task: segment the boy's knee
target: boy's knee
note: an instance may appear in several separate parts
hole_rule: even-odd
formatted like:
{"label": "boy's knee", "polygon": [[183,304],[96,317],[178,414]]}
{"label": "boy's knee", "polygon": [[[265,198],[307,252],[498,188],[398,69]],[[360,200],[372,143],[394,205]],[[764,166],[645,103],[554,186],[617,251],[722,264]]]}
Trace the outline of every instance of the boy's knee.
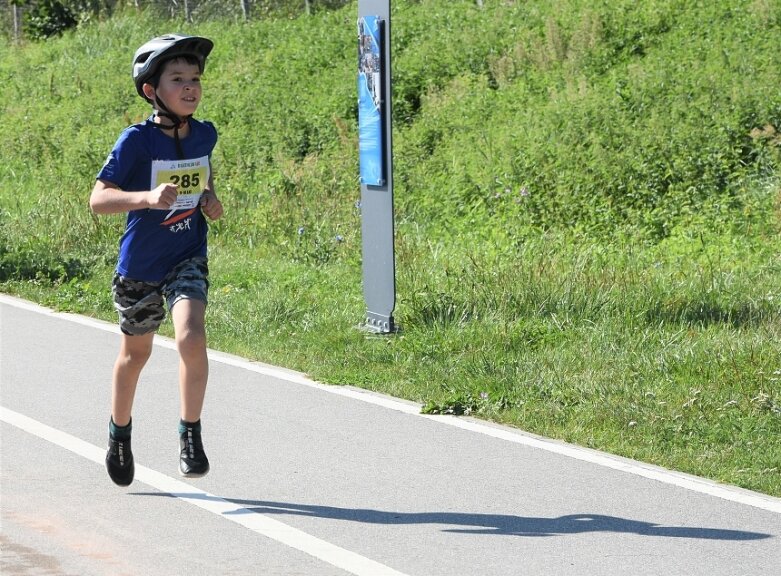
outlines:
{"label": "boy's knee", "polygon": [[206,348],[206,336],[204,326],[196,326],[188,325],[186,328],[176,335],[176,343],[181,355],[199,354],[205,352]]}
{"label": "boy's knee", "polygon": [[152,347],[140,346],[135,346],[129,347],[125,346],[120,353],[120,357],[119,360],[123,365],[140,370],[144,366],[151,356]]}

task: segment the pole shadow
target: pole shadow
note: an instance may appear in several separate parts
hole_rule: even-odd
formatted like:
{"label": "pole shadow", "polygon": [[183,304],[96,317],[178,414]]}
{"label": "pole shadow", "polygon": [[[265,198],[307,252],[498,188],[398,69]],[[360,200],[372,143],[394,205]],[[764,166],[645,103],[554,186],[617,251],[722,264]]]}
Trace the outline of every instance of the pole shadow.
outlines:
{"label": "pole shadow", "polygon": [[442,531],[451,533],[540,537],[597,532],[628,533],[642,536],[737,541],[761,540],[776,537],[771,534],[738,530],[689,526],[666,526],[650,522],[597,514],[573,514],[550,518],[497,514],[484,514],[449,512],[418,512],[412,513],[279,502],[216,497],[198,493],[183,493],[137,492],[130,494],[138,496],[176,497],[205,500],[219,500],[235,504],[240,507],[226,514],[256,513],[269,516],[299,516],[373,524],[395,525],[426,524],[442,526]]}

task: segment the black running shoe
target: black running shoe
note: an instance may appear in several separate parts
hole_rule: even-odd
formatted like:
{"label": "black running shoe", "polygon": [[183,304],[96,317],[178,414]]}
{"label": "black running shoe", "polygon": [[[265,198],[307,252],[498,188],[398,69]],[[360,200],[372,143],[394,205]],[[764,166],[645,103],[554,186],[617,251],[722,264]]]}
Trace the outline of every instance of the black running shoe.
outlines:
{"label": "black running shoe", "polygon": [[116,440],[109,435],[108,449],[105,461],[107,470],[110,477],[114,483],[120,486],[127,486],[132,483],[134,476],[134,461],[131,449],[131,442],[129,438],[125,440]]}
{"label": "black running shoe", "polygon": [[209,462],[204,450],[200,430],[188,426],[185,431],[180,436],[180,458],[179,471],[182,476],[193,478],[203,477],[209,472],[210,468]]}

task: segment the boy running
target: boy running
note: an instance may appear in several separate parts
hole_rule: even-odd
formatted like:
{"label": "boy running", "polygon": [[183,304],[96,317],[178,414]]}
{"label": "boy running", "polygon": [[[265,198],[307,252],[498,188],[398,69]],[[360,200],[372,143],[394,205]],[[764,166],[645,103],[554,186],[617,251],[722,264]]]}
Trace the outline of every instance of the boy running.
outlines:
{"label": "boy running", "polygon": [[133,78],[138,94],[150,103],[155,111],[147,120],[124,129],[98,175],[89,201],[95,214],[127,213],[126,229],[122,237],[112,290],[121,330],[120,350],[113,369],[111,413],[106,468],[114,483],[127,487],[134,479],[134,463],[131,449],[132,409],[138,378],[151,353],[154,335],[164,318],[166,303],[172,318],[179,357],[180,423],[180,473],[187,477],[201,477],[209,472],[209,462],[202,445],[200,420],[208,377],[205,317],[208,290],[207,225],[204,215],[215,221],[223,215],[223,207],[214,190],[210,159],[218,137],[213,124],[192,119],[202,97],[200,78],[214,43],[206,38],[171,34],[152,39],[136,51],[133,63]]}

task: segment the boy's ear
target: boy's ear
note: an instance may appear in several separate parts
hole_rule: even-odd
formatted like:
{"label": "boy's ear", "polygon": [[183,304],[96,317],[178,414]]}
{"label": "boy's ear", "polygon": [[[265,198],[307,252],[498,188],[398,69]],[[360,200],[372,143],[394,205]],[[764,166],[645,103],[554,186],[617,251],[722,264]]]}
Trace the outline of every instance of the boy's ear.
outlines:
{"label": "boy's ear", "polygon": [[154,101],[155,99],[155,88],[149,83],[144,83],[142,86],[142,90],[144,94],[149,100]]}

